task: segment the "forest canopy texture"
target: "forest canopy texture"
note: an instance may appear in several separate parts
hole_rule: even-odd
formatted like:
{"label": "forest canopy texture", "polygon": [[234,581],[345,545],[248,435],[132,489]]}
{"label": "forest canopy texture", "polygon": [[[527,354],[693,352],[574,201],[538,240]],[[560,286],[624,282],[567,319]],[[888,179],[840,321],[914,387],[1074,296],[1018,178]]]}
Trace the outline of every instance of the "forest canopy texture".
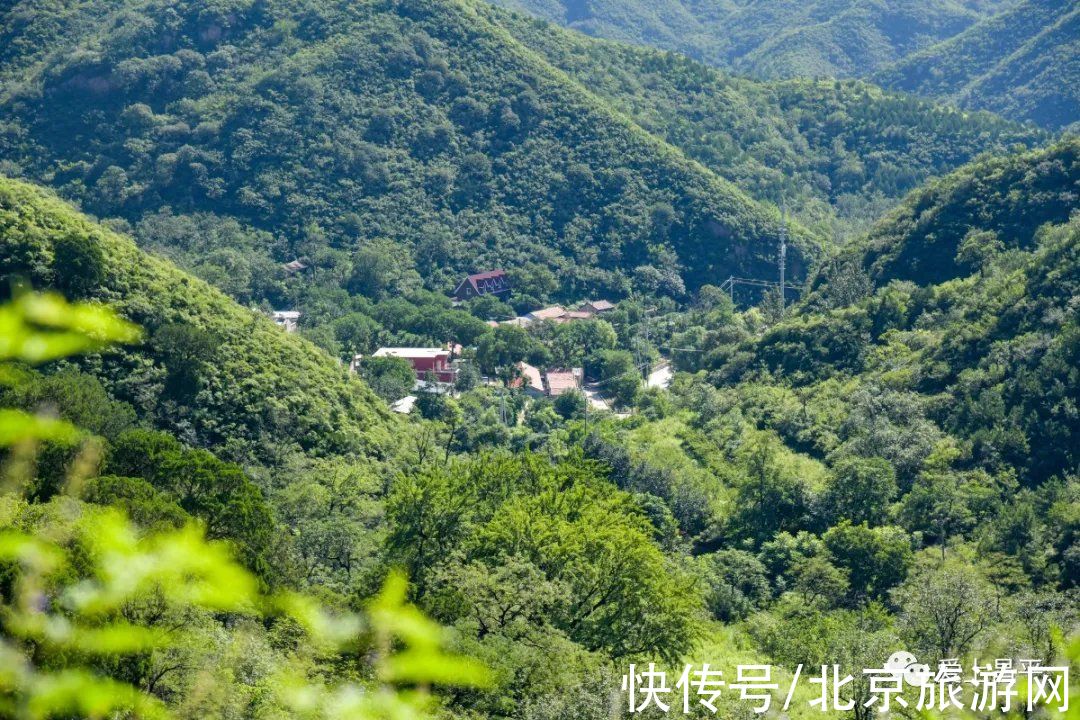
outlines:
{"label": "forest canopy texture", "polygon": [[[630,665],[662,669],[673,686],[686,665],[769,665],[781,684],[802,668],[836,664],[857,676],[844,690],[858,708],[825,716],[875,720],[874,689],[862,673],[902,649],[928,664],[1031,658],[1074,666],[1080,656],[1080,160],[1074,6],[1034,2],[594,2],[442,0],[62,0],[0,4],[0,716],[18,718],[390,718],[592,720],[631,716],[621,682]],[[470,272],[503,276],[509,291],[454,299]],[[756,718],[752,705],[725,690],[705,717]],[[821,717],[801,688],[786,718]],[[416,355],[448,362],[435,372]]]}

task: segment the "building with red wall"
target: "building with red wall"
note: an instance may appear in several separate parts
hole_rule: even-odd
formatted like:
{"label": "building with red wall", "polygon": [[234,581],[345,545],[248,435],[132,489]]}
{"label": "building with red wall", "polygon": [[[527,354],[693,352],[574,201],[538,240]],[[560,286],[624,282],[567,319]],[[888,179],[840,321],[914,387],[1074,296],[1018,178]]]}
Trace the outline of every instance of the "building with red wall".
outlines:
{"label": "building with red wall", "polygon": [[438,382],[453,383],[456,377],[456,369],[451,366],[451,351],[443,348],[405,348],[381,348],[374,353],[373,357],[397,357],[408,361],[412,365],[418,380],[426,380],[428,373],[432,373]]}

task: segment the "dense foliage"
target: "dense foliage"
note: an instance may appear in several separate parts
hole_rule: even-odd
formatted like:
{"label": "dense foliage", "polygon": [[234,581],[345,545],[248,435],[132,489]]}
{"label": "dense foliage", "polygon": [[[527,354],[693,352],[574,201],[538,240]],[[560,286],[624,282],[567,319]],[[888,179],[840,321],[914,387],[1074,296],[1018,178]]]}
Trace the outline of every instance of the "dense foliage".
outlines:
{"label": "dense foliage", "polygon": [[[674,661],[701,636],[704,600],[685,557],[668,555],[654,531],[645,499],[616,488],[609,468],[567,450],[545,455],[500,452],[455,460],[450,447],[468,436],[441,435],[442,423],[412,422],[409,438],[389,439],[401,426],[357,379],[348,378],[327,355],[129,243],[36,188],[5,179],[1,195],[4,278],[66,288],[70,269],[96,265],[102,281],[84,290],[90,301],[108,300],[126,317],[147,322],[141,345],[107,349],[99,342],[60,345],[56,353],[29,343],[41,367],[4,366],[2,402],[20,408],[17,417],[41,433],[35,473],[23,480],[7,519],[25,533],[59,534],[57,554],[75,553],[86,533],[119,537],[125,556],[105,546],[103,558],[82,553],[73,577],[115,572],[109,562],[147,563],[159,573],[116,601],[136,638],[183,619],[184,636],[89,650],[106,657],[84,680],[141,716],[153,709],[194,717],[246,703],[251,717],[269,717],[305,694],[315,715],[334,712],[336,691],[300,688],[305,677],[319,675],[334,682],[357,679],[304,632],[324,632],[308,601],[288,600],[295,589],[313,590],[340,612],[361,611],[394,567],[409,571],[414,602],[451,626],[450,647],[480,658],[494,671],[491,688],[442,697],[460,710],[512,716],[522,704],[558,704],[560,694],[539,692],[528,680],[540,674],[583,694],[594,692],[615,661],[647,652]],[[322,398],[323,405],[297,405],[287,425],[265,424],[257,403],[284,403],[274,394],[257,393],[303,370],[307,384],[287,398]],[[189,607],[171,573],[194,577],[205,570],[219,575],[239,599]],[[511,325],[494,336],[509,354],[493,363],[513,362],[539,343]],[[579,325],[605,354],[617,340],[609,323]],[[305,431],[303,425],[323,411],[335,414],[335,431]],[[243,661],[259,663],[236,681],[212,679]],[[6,452],[4,468],[28,474],[21,450]],[[442,660],[435,682],[465,682]],[[198,568],[168,562],[162,552],[202,559]],[[372,377],[394,375],[394,363],[372,366]],[[224,548],[234,551],[247,569],[225,563]],[[367,639],[342,651],[366,658]],[[79,361],[59,359],[71,348],[89,353]],[[325,443],[307,444],[299,432],[313,432]],[[138,527],[101,508],[120,508]],[[271,592],[267,600],[252,600],[248,589]],[[243,397],[248,410],[236,410],[230,397]],[[436,672],[406,664],[400,672]],[[29,678],[14,687],[37,692]],[[201,421],[178,424],[175,413]],[[55,252],[62,242],[80,252]],[[437,646],[422,634],[425,653]],[[30,298],[16,285],[17,303]],[[219,543],[205,550],[203,535]],[[173,582],[163,596],[156,587]]]}
{"label": "dense foliage", "polygon": [[981,153],[1046,139],[1040,132],[1013,124],[986,113],[962,113],[912,97],[887,93],[860,81],[818,80],[762,83],[728,75],[675,54],[593,40],[573,33],[562,32],[547,24],[500,13],[496,16],[515,36],[652,133],[660,137],[761,200],[784,204],[805,223],[829,235],[860,228],[927,178],[953,169]]}
{"label": "dense foliage", "polygon": [[1080,140],[1073,138],[1027,154],[985,158],[916,191],[864,237],[852,243],[826,262],[809,285],[815,291],[810,302],[826,301],[841,305],[848,303],[853,288],[858,289],[857,273],[865,273],[874,286],[883,286],[894,280],[907,280],[926,286],[962,276],[1003,251],[1030,248],[1039,227],[1047,223],[1063,224],[1075,212],[1080,191]]}
{"label": "dense foliage", "polygon": [[1047,128],[1061,128],[1076,122],[1079,106],[1076,89],[1080,77],[1077,64],[1078,10],[1074,3],[1045,0],[1014,2],[807,2],[747,0],[716,2],[613,0],[574,2],[559,0],[496,0],[496,4],[600,37],[677,52],[695,60],[758,78],[871,78],[882,85],[957,104],[962,107],[995,111],[1010,119],[1030,121]]}
{"label": "dense foliage", "polygon": [[[672,684],[685,664],[777,664],[781,682],[798,666],[875,667],[901,647],[927,662],[1012,657],[1064,662],[1066,639],[1080,630],[1080,217],[1080,143],[1025,127],[840,80],[742,80],[668,53],[593,40],[471,0],[104,0],[7,3],[0,12],[0,171],[38,179],[104,222],[21,180],[0,179],[0,714],[27,717],[390,718],[596,720],[620,716],[619,679],[630,663],[660,663]],[[549,4],[582,11],[693,9],[742,32],[749,19],[781,64],[815,38],[850,39],[869,53],[829,59],[872,66],[998,11],[998,3],[625,3]],[[457,381],[419,383],[410,362],[370,355],[380,345],[450,347]],[[506,267],[514,291],[455,304],[447,294],[466,270]],[[782,200],[790,212],[787,278],[802,288],[718,287],[731,274],[773,279]],[[586,299],[618,303],[542,321],[514,317],[557,301],[574,310]],[[725,693],[717,717],[753,717],[734,691]],[[273,326],[269,313],[301,310],[297,332]],[[858,676],[848,690],[864,703],[870,681]],[[877,37],[885,12],[896,37]]]}
{"label": "dense foliage", "polygon": [[[324,606],[296,592],[261,593],[254,577],[232,559],[226,545],[205,540],[202,528],[178,509],[175,527],[146,533],[115,508],[103,507],[86,486],[111,480],[92,476],[96,439],[66,421],[4,408],[0,444],[5,458],[0,499],[0,658],[0,702],[4,716],[41,718],[118,716],[148,718],[245,716],[331,718],[422,717],[439,705],[426,690],[410,689],[418,683],[486,687],[491,675],[476,662],[443,652],[446,635],[405,601],[406,585],[401,575],[391,575],[381,593],[367,604],[365,617]],[[0,364],[5,382],[19,389],[18,367],[106,348],[111,341],[133,342],[139,330],[98,305],[69,305],[57,296],[24,293],[0,309]],[[23,490],[36,484],[32,468],[39,444],[79,447],[88,461],[73,466],[60,493],[47,502],[27,502]],[[170,472],[205,474],[205,461],[173,460]],[[182,481],[174,475],[154,480]]]}
{"label": "dense foliage", "polygon": [[[315,453],[380,455],[390,446],[390,416],[372,393],[309,343],[279,331],[268,318],[239,306],[205,284],[138,250],[131,241],[93,223],[43,191],[18,182],[0,180],[0,265],[6,278],[20,277],[35,286],[70,290],[71,279],[87,277],[83,264],[93,262],[101,279],[83,295],[109,303],[147,331],[143,345],[81,360],[80,364],[95,373],[110,392],[144,418],[189,443],[228,449],[230,456],[243,461],[270,461],[298,448]],[[58,252],[58,247],[83,247],[76,261],[74,251]]]}
{"label": "dense foliage", "polygon": [[[422,281],[441,292],[453,288],[464,271],[540,264],[556,271],[557,289],[570,297],[589,287],[595,292],[626,294],[637,275],[662,277],[672,295],[717,273],[756,274],[770,264],[780,215],[623,117],[517,41],[472,0],[374,2],[181,3],[131,4],[56,46],[43,59],[30,50],[6,62],[0,146],[7,167],[48,183],[98,216],[122,216],[142,242],[184,253],[193,266],[211,264],[238,295],[281,302],[289,297],[264,286],[285,273],[277,264],[304,256],[313,274],[361,294],[406,290]],[[793,277],[803,271],[818,241],[794,227]],[[90,22],[77,5],[58,12],[58,24]],[[365,259],[385,255],[386,272],[367,268]]]}
{"label": "dense foliage", "polygon": [[886,86],[950,101],[962,107],[989,109],[1010,118],[1029,120],[1047,127],[1058,128],[1074,125],[1080,115],[1080,98],[1076,82],[1080,74],[1080,9],[1072,3],[1049,0],[1029,0],[1015,5],[970,27],[955,37],[910,56],[876,75],[875,80]]}
{"label": "dense foliage", "polygon": [[926,46],[952,36],[1004,4],[996,1],[922,2],[813,2],[738,0],[733,2],[678,0],[605,0],[586,2],[567,0],[498,0],[498,4],[527,12],[596,36],[677,51],[692,58],[752,75],[772,77],[813,76],[859,76]]}

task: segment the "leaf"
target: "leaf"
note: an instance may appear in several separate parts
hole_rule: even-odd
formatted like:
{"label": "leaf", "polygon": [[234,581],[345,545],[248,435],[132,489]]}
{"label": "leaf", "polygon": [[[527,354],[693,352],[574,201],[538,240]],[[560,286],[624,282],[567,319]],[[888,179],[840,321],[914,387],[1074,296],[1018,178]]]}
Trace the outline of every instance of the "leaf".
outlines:
{"label": "leaf", "polygon": [[363,626],[361,619],[356,615],[349,613],[335,615],[329,612],[312,598],[296,593],[283,593],[276,597],[272,603],[276,608],[298,622],[304,627],[316,642],[339,646],[357,637]]}
{"label": "leaf", "polygon": [[0,360],[19,360],[32,363],[39,363],[84,352],[102,349],[112,343],[130,343],[138,341],[141,332],[138,327],[122,319],[107,307],[85,304],[70,304],[56,294],[24,293],[8,304],[0,307]]}
{"label": "leaf", "polygon": [[65,421],[10,409],[0,409],[0,447],[6,447],[27,440],[49,441],[68,445],[76,443],[84,435],[76,427]]}
{"label": "leaf", "polygon": [[172,717],[164,705],[154,697],[141,693],[132,686],[96,676],[84,670],[66,670],[61,672],[36,676],[28,689],[26,716],[30,718],[45,718],[67,715],[76,715],[86,718],[103,718],[116,715],[121,711],[130,710],[136,717],[148,720],[166,719]]}

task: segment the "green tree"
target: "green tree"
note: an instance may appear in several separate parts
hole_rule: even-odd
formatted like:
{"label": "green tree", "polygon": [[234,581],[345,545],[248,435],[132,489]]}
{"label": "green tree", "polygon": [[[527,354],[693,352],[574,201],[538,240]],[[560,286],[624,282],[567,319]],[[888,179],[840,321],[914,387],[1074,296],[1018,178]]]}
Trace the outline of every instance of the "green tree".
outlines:
{"label": "green tree", "polygon": [[744,618],[757,608],[761,607],[770,595],[770,588],[765,568],[753,554],[738,549],[724,549],[701,558],[708,591],[706,598],[708,608],[717,619],[727,622],[733,622]]}
{"label": "green tree", "polygon": [[870,528],[865,524],[853,525],[844,521],[824,533],[823,539],[833,563],[847,573],[853,599],[858,600],[885,598],[890,589],[903,581],[913,560],[913,554],[909,537],[901,528],[889,526]]}
{"label": "green tree", "polygon": [[64,233],[55,238],[53,242],[53,270],[55,275],[57,288],[72,298],[85,298],[95,291],[105,276],[106,266],[106,258],[101,246],[93,236],[87,233],[72,230]]}
{"label": "green tree", "polygon": [[832,608],[839,604],[848,593],[849,587],[846,573],[821,556],[813,556],[801,560],[792,568],[793,589],[803,597],[808,604],[820,603],[824,608]]}
{"label": "green tree", "polygon": [[854,524],[866,523],[872,526],[883,524],[888,520],[891,503],[898,493],[895,474],[891,464],[880,458],[865,458],[849,457],[840,459],[832,469],[827,486],[820,500],[823,513],[831,525],[843,520],[848,520]]}
{"label": "green tree", "polygon": [[982,633],[986,632],[1000,617],[1000,604],[992,587],[977,569],[963,560],[951,559],[943,563],[928,559],[918,565],[907,580],[892,592],[893,601],[901,608],[899,619],[901,631],[913,650],[918,652],[921,660],[932,662],[941,658],[964,656]]}
{"label": "green tree", "polygon": [[157,329],[152,336],[150,343],[167,370],[166,390],[174,397],[186,399],[195,396],[199,390],[204,368],[214,357],[220,342],[212,333],[187,323],[166,324]]}
{"label": "green tree", "polygon": [[640,373],[635,364],[633,355],[627,350],[600,350],[590,355],[588,371],[602,383],[606,391],[611,393],[615,398],[618,404],[625,407],[633,405],[636,396],[642,384]]}
{"label": "green tree", "polygon": [[508,378],[513,366],[527,357],[533,346],[533,342],[525,330],[515,325],[500,325],[480,339],[477,351],[477,360],[484,371],[488,374]]}
{"label": "green tree", "polygon": [[803,481],[778,463],[776,441],[764,433],[755,436],[748,442],[743,467],[744,474],[741,478],[737,490],[736,508],[730,520],[733,531],[760,544],[782,531],[796,531],[804,523],[807,510],[807,492]]}
{"label": "green tree", "polygon": [[416,382],[416,374],[410,362],[402,358],[392,357],[366,357],[361,361],[360,374],[374,391],[387,402],[393,402],[409,394]]}
{"label": "green tree", "polygon": [[106,464],[106,472],[123,477],[143,478],[156,488],[167,493],[185,512],[205,522],[208,537],[215,539],[227,539],[235,542],[245,563],[263,577],[271,578],[271,553],[275,538],[275,522],[272,512],[261,491],[244,473],[240,466],[222,461],[206,450],[185,448],[173,437],[161,432],[141,430],[132,430],[121,435],[111,446]]}

